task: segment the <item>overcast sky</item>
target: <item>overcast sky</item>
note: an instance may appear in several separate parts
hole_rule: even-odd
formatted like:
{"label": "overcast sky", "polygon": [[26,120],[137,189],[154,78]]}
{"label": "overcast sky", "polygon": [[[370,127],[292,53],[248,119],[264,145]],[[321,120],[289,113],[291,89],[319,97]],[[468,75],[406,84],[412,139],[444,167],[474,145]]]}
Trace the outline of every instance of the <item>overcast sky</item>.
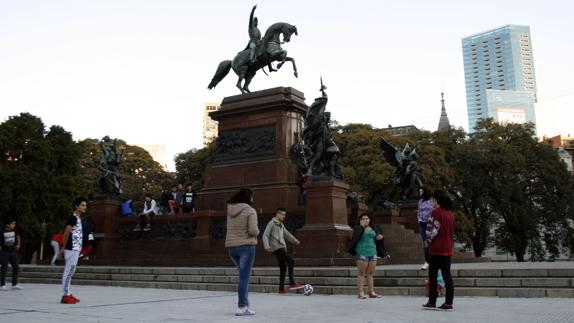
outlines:
{"label": "overcast sky", "polygon": [[290,64],[269,76],[259,73],[250,86],[252,91],[279,86],[291,86],[305,93],[308,105],[319,95],[319,77],[323,76],[329,96],[328,109],[339,123],[369,123],[378,127],[412,125],[428,130],[436,130],[440,114],[440,92],[444,90],[448,115],[452,124],[467,128],[466,106],[461,38],[507,24],[529,25],[531,29],[534,61],[539,100],[536,111],[539,135],[574,134],[574,28],[572,22],[573,5],[568,1],[424,1],[299,1],[246,1],[132,0],[89,1],[85,0],[55,1],[0,0],[0,121],[25,111],[41,117],[47,125],[59,124],[74,134],[75,139],[100,138],[105,135],[122,138],[130,144],[166,144],[168,157],[202,145],[202,113],[204,102],[221,100],[226,96],[239,94],[233,71],[212,91],[205,89],[220,61],[231,58],[248,43],[247,25],[251,6],[258,4],[256,14],[262,34],[271,23],[287,22],[297,26],[300,35],[282,46],[297,63],[300,78],[294,78]]}

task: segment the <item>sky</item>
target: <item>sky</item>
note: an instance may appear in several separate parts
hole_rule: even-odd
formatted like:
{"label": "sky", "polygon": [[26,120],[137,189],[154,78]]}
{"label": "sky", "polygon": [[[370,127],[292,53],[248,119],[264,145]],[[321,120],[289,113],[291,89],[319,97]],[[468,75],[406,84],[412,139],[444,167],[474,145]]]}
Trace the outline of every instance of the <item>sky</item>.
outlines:
{"label": "sky", "polygon": [[213,90],[206,89],[220,61],[230,59],[247,45],[249,12],[255,3],[261,33],[274,22],[287,22],[297,26],[299,34],[282,46],[297,63],[299,77],[295,78],[290,64],[285,64],[278,73],[256,75],[250,87],[254,91],[280,86],[294,87],[304,93],[309,105],[319,94],[319,77],[323,77],[329,97],[328,110],[339,123],[369,123],[376,127],[411,125],[427,130],[437,130],[441,107],[440,94],[444,90],[447,111],[451,124],[468,129],[461,41],[464,37],[508,24],[529,25],[531,29],[534,64],[538,89],[538,103],[536,107],[538,136],[574,135],[574,28],[571,23],[574,6],[570,1],[519,1],[487,0],[470,2],[453,0],[374,1],[230,0],[226,1],[152,0],[54,0],[50,1],[0,0],[0,121],[26,111],[41,118],[47,126],[58,125],[73,133],[74,139],[100,138],[106,135],[123,139],[130,144],[166,144],[166,159],[162,163],[174,170],[173,156],[202,145],[203,106],[205,102],[221,102],[224,97],[240,94],[235,85],[237,79],[233,71]]}

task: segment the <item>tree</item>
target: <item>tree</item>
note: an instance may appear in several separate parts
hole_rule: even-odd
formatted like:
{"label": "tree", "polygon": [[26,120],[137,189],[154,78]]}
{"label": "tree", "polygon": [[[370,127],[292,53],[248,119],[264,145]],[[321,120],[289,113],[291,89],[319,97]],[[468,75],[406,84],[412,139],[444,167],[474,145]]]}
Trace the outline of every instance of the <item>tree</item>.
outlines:
{"label": "tree", "polygon": [[52,126],[47,133],[41,119],[28,113],[23,113],[18,116],[13,116],[0,125],[0,190],[0,216],[4,219],[15,216],[23,239],[23,257],[26,262],[46,234],[47,225],[61,224],[69,214],[71,210],[71,202],[74,196],[74,187],[72,179],[78,172],[78,166],[79,150],[70,133],[58,126]]}
{"label": "tree", "polygon": [[[155,161],[147,151],[140,147],[126,144],[124,140],[118,140],[118,148],[122,155],[122,160],[120,164],[120,173],[122,180],[122,195],[135,201],[143,201],[145,193],[151,193],[157,197],[162,188],[170,185],[174,180],[173,175],[163,169],[159,163]],[[81,171],[75,179],[76,189],[83,195],[90,196],[97,192],[98,188],[97,180],[100,173],[98,167],[102,152],[97,139],[85,139],[79,143],[82,152],[79,164]]]}
{"label": "tree", "polygon": [[574,195],[571,188],[572,176],[568,172],[556,153],[547,144],[537,142],[534,136],[534,128],[532,124],[513,124],[501,125],[490,119],[478,123],[477,130],[471,137],[485,157],[483,166],[487,171],[489,182],[486,187],[486,198],[490,210],[501,218],[497,223],[495,239],[498,246],[514,254],[518,261],[524,261],[525,254],[530,250],[531,260],[543,259],[546,252],[550,253],[551,257],[556,257],[569,239],[568,219],[572,219],[572,202]]}
{"label": "tree", "polygon": [[394,183],[394,167],[386,163],[379,147],[379,142],[382,135],[382,131],[365,124],[349,124],[336,129],[339,131],[332,131],[333,139],[341,151],[341,156],[339,160],[339,164],[342,169],[345,182],[350,185],[350,190],[361,193],[365,197],[365,201],[370,208],[374,208],[376,204],[384,200],[398,200],[399,192]]}
{"label": "tree", "polygon": [[207,168],[214,163],[216,154],[216,143],[214,140],[205,147],[201,149],[192,149],[186,152],[178,154],[175,158],[176,170],[176,178],[179,183],[191,183],[196,191],[203,187],[203,176]]}

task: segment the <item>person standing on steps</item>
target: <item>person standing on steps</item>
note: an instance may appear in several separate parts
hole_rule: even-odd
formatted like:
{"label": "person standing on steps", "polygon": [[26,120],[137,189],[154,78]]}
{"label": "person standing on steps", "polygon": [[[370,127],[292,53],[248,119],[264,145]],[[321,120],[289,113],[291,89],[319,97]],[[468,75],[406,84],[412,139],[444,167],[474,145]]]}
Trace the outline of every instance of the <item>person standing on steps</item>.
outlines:
{"label": "person standing on steps", "polygon": [[454,246],[454,240],[455,220],[451,211],[452,207],[452,201],[444,191],[434,191],[433,196],[434,204],[435,208],[432,213],[427,226],[427,245],[429,249],[429,298],[427,303],[423,305],[423,308],[436,308],[437,295],[437,279],[438,271],[440,270],[444,279],[445,285],[445,303],[440,306],[439,309],[448,310],[453,310],[454,287],[450,269]]}

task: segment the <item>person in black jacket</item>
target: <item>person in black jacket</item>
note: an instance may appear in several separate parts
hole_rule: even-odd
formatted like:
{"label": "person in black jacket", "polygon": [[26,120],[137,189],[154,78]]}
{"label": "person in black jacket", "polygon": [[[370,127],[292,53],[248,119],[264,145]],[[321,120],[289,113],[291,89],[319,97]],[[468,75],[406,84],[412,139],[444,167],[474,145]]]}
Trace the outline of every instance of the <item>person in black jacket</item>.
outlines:
{"label": "person in black jacket", "polygon": [[370,215],[365,213],[360,216],[360,222],[353,230],[353,234],[348,246],[349,253],[355,256],[358,272],[357,280],[358,294],[358,298],[363,299],[367,298],[363,290],[365,278],[366,277],[368,288],[368,298],[377,298],[382,297],[375,293],[373,276],[377,261],[377,256],[382,257],[386,257],[386,252],[382,243],[383,235],[379,233],[373,224]]}
{"label": "person in black jacket", "polygon": [[21,242],[20,236],[16,230],[16,218],[10,218],[6,220],[4,230],[0,232],[0,262],[1,266],[0,273],[0,290],[4,291],[7,290],[5,283],[8,265],[9,262],[12,267],[12,290],[19,290],[23,289],[19,286],[18,282],[19,262],[17,254],[20,248]]}

